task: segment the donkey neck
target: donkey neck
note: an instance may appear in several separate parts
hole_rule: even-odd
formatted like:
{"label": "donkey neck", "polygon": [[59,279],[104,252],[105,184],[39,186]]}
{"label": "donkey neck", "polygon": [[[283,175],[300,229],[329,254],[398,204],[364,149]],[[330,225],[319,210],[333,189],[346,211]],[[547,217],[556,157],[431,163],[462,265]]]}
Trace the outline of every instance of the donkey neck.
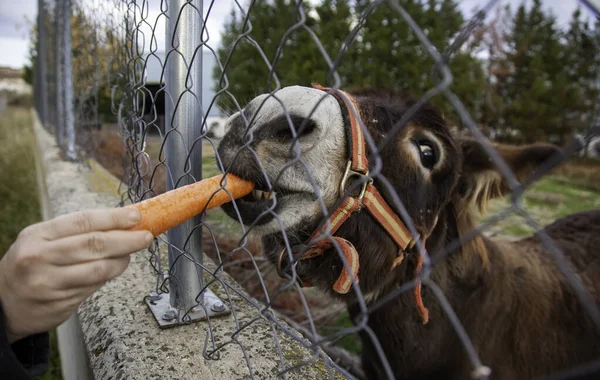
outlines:
{"label": "donkey neck", "polygon": [[[461,344],[447,315],[435,295],[425,282],[422,293],[425,305],[429,310],[429,321],[427,325],[423,325],[415,303],[414,292],[408,290],[376,310],[369,313],[368,325],[377,338],[396,378],[409,378],[448,379],[469,377],[471,369],[465,351],[458,348]],[[497,284],[489,281],[489,261],[486,256],[472,250],[475,245],[462,245],[453,252],[445,253],[444,249],[459,237],[453,210],[450,206],[447,213],[441,213],[439,222],[426,242],[426,248],[433,260],[439,260],[432,269],[430,278],[441,290],[460,320],[464,323],[473,313],[473,304],[468,301],[474,298],[481,300],[498,290]],[[379,356],[371,336],[365,332],[361,332],[365,370],[370,379],[386,378]],[[404,268],[398,268],[397,282],[387,286],[378,293],[378,299],[368,300],[368,308],[377,304],[377,300],[398,289],[409,280],[415,264],[414,256],[409,256]],[[496,264],[498,260],[506,261],[502,245],[482,236],[478,244],[484,247],[491,256],[491,265]],[[348,304],[349,315],[353,320],[360,319],[360,309],[357,304]],[[448,254],[442,259],[438,258],[440,254]]]}

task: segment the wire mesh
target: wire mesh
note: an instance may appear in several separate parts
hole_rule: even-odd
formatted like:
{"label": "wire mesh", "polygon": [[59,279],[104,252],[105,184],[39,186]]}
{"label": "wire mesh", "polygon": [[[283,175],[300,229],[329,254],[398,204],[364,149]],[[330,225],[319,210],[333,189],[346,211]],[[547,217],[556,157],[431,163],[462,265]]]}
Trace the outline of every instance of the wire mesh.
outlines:
{"label": "wire mesh", "polygon": [[[229,340],[217,342],[210,318],[202,323],[204,357],[218,360],[218,353],[233,344],[241,349],[249,378],[260,378],[239,336],[261,320],[272,328],[273,347],[266,353],[280,362],[273,376],[286,378],[296,370],[322,359],[328,369],[323,377],[368,378],[442,377],[507,378],[530,376],[568,377],[598,372],[600,321],[594,275],[587,270],[588,253],[564,252],[565,242],[557,242],[556,228],[543,228],[523,203],[524,193],[537,181],[585,148],[577,138],[557,153],[544,156],[530,176],[516,175],[528,162],[513,162],[484,132],[469,110],[481,108],[480,92],[466,105],[452,86],[466,75],[451,71],[452,62],[482,29],[485,19],[501,2],[490,0],[439,47],[433,44],[428,28],[417,24],[409,10],[415,1],[358,1],[349,9],[350,19],[329,21],[345,23],[348,32],[341,41],[322,41],[326,13],[320,14],[322,25],[314,22],[312,1],[230,2],[239,26],[224,48],[210,33],[213,14],[224,4],[216,1],[94,1],[73,1],[73,83],[78,146],[119,175],[123,183],[122,203],[138,202],[205,177],[230,172],[254,181],[270,200],[269,205],[249,217],[233,198],[228,216],[220,209],[209,210],[171,233],[157,237],[147,256],[154,272],[156,295],[170,293],[172,306],[179,308],[183,322],[194,308],[202,307],[205,288],[219,288],[232,312]],[[356,96],[361,112],[353,113],[364,135],[370,165],[368,177],[351,185],[354,189],[371,179],[413,236],[423,236],[424,221],[439,220],[444,228],[433,230],[426,243],[419,237],[393,278],[385,274],[391,240],[376,228],[376,222],[363,216],[355,218],[363,223],[341,233],[360,250],[369,251],[360,260],[361,268],[375,278],[353,277],[349,294],[332,298],[332,278],[352,265],[333,236],[328,218],[343,199],[331,196],[344,169],[343,130],[332,125],[313,143],[318,148],[307,152],[309,135],[342,108],[329,94],[360,82],[355,78],[370,76],[369,68],[343,64],[354,59],[365,28],[376,28],[375,13],[387,12],[391,24],[409,28],[407,34],[391,34],[385,43],[400,56],[406,41],[417,41],[423,65],[418,89],[394,83],[394,91],[412,91],[418,99],[401,104],[372,92]],[[414,132],[416,123],[448,150],[437,154],[456,154],[457,137],[449,137],[449,127],[438,127],[435,117],[423,116],[431,102],[441,99],[456,116],[456,122],[481,151],[480,163],[489,162],[509,201],[500,209],[468,228],[450,223],[441,204],[463,207],[445,192],[443,200],[425,199],[439,193],[422,187],[420,196],[401,193],[392,167],[409,165],[388,154],[399,146],[399,136]],[[495,245],[486,240],[483,248],[491,252],[491,270],[476,261],[479,237],[498,235],[501,221],[522,220],[536,235],[520,242],[547,272],[526,273],[534,267],[506,257],[519,245]],[[45,68],[49,94],[60,94],[65,79],[55,65],[60,56],[59,28],[54,28],[48,15],[48,46]],[[297,246],[320,226],[327,226],[323,238],[334,243],[320,263],[310,266],[298,258]],[[271,3],[290,13],[273,15],[273,22],[286,25],[281,40],[273,40],[250,21],[253,14],[266,11]],[[525,298],[503,299],[499,286],[520,287],[524,298],[543,284],[560,287],[538,297],[564,297],[565,304],[557,305]],[[290,97],[279,91],[293,84],[308,85],[317,78],[332,89],[315,100],[299,90]],[[247,67],[246,75],[259,78],[261,86],[241,93],[231,70],[237,65]],[[314,354],[290,361],[281,345],[282,336],[291,337]],[[209,117],[218,109],[228,110],[225,135],[216,134]],[[204,59],[215,63],[216,91],[207,98],[203,91],[214,83],[205,77]],[[286,77],[290,62],[306,63],[311,77]],[[290,265],[287,277],[277,275],[274,242]],[[430,321],[423,326],[413,303],[418,293],[429,310]],[[420,215],[408,199],[435,206],[439,217]],[[49,125],[65,125],[54,101],[49,102]],[[562,329],[534,338],[525,331],[546,326]],[[237,315],[236,302],[254,309],[251,319]],[[317,288],[302,287],[298,280],[306,276],[317,279]],[[583,352],[569,336],[588,335]],[[314,199],[295,208],[288,203],[308,194]],[[314,45],[319,56],[302,55],[302,45]],[[593,232],[577,235],[569,244],[592,240]],[[304,206],[316,217],[297,221],[289,212],[305,215]],[[342,12],[343,2],[326,1],[328,9]],[[540,362],[556,367],[543,369],[528,360],[538,355]],[[478,182],[476,191],[502,191]],[[296,183],[304,195],[285,193]],[[56,14],[56,3],[47,0],[49,15]],[[191,297],[176,289],[187,286],[195,290]],[[503,315],[502,305],[523,316]],[[500,277],[511,264],[511,280]],[[597,119],[586,122],[586,130],[594,129]],[[297,116],[303,102],[312,106]],[[549,346],[535,353],[540,340]],[[423,184],[412,178],[413,190]],[[493,322],[505,322],[507,326],[488,326]],[[368,62],[380,65],[376,54]],[[372,83],[384,83],[386,78],[374,78]],[[428,2],[432,9],[445,2]],[[599,222],[593,211],[586,217]],[[274,113],[281,117],[275,123],[270,119]],[[432,184],[443,180],[431,175]],[[416,172],[407,166],[407,177]],[[216,265],[204,263],[203,255]],[[480,272],[469,273],[479,264]],[[461,234],[441,232],[454,229]]]}

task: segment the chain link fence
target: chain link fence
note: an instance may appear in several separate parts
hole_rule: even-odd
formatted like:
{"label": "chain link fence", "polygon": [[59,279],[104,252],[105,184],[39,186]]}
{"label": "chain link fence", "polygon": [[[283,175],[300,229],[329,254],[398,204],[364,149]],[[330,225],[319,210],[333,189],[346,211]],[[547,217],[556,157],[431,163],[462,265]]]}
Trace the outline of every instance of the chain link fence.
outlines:
{"label": "chain link fence", "polygon": [[[294,19],[283,20],[289,27],[274,54],[263,51],[249,18],[261,2],[228,2],[243,26],[225,55],[219,53],[211,17],[224,4],[216,1],[40,0],[35,80],[35,106],[44,125],[54,131],[66,158],[83,162],[91,156],[122,180],[122,206],[234,169],[232,173],[256,181],[258,189],[248,199],[233,201],[228,210],[211,209],[158,237],[147,254],[157,280],[144,299],[162,328],[197,321],[199,346],[207,359],[219,360],[219,352],[234,344],[246,352],[237,336],[261,319],[271,324],[273,344],[263,354],[281,359],[278,370],[266,376],[286,378],[291,372],[322,358],[328,366],[322,377],[367,378],[443,377],[514,378],[525,375],[565,378],[595,373],[600,369],[598,346],[600,322],[596,289],[597,269],[584,248],[594,243],[593,232],[575,232],[568,244],[582,246],[564,253],[565,242],[556,241],[561,225],[545,230],[522,202],[527,189],[584,148],[577,138],[557,153],[535,158],[537,164],[531,175],[522,176],[528,154],[514,156],[493,145],[451,87],[455,76],[448,64],[476,32],[500,1],[488,1],[442,52],[431,43],[427,30],[414,21],[403,0],[371,1],[351,17],[351,30],[337,51],[322,43],[308,22],[303,2],[286,2]],[[493,183],[476,181],[460,191],[503,193],[509,201],[474,225],[452,225],[438,200],[417,197],[438,197],[455,202],[439,189],[446,180],[430,176],[434,187],[418,195],[402,193],[398,189],[416,189],[423,184],[414,178],[407,186],[391,167],[406,165],[390,154],[402,135],[422,128],[431,139],[424,151],[438,150],[433,156],[457,155],[457,141],[429,110],[428,101],[441,97],[451,106],[473,145],[479,161],[467,162],[465,173],[488,161]],[[383,6],[420,41],[420,48],[434,64],[419,73],[435,84],[412,103],[372,91],[355,93],[356,110],[337,97],[351,74],[338,72],[370,16]],[[341,109],[346,126],[354,119],[364,137],[370,167],[367,175],[358,175],[350,190],[373,184],[410,233],[414,244],[405,249],[395,277],[384,274],[395,245],[364,211],[348,219],[352,227],[333,234],[329,217],[349,194],[336,198],[316,167],[327,169],[336,191],[345,167],[345,136],[333,121]],[[308,37],[302,42],[316,45],[327,68],[327,89],[315,100],[316,89],[295,90],[283,85],[276,67],[287,53],[289,36],[298,31]],[[252,47],[253,57],[247,75],[266,72],[263,88],[254,95],[271,92],[246,106],[251,99],[235,98],[236,84],[227,73],[242,45]],[[536,235],[509,248],[480,240],[480,235],[494,236],[505,221],[521,220]],[[321,237],[331,244],[316,265],[307,264],[298,248],[317,228],[326,227]],[[564,310],[529,298],[543,283],[564,295]],[[283,333],[313,351],[313,357],[291,358],[278,343]],[[216,342],[210,318],[230,318],[230,340]],[[319,219],[293,223],[289,202],[307,195],[314,197],[291,211],[303,216],[309,207]],[[352,259],[334,237],[341,237],[356,245],[361,265],[356,279]],[[341,271],[350,273],[350,290],[342,296],[329,289]],[[324,147],[305,153],[306,141],[325,119],[333,123],[312,145]],[[520,246],[547,272],[535,271],[536,264],[511,260],[510,251]],[[300,196],[287,193],[286,170],[304,187]],[[250,319],[236,316],[236,302],[252,305],[256,314]],[[501,284],[521,290],[522,297],[502,299]],[[271,202],[259,212],[248,213],[244,201]],[[253,358],[244,354],[248,378],[264,378],[253,370]],[[542,321],[545,312],[531,309],[526,303],[550,307],[552,322]],[[558,330],[537,336],[526,331],[554,325]],[[497,274],[512,265],[511,281]],[[220,286],[228,297],[220,300],[212,290]],[[491,330],[494,322],[504,322],[511,328]],[[222,277],[225,272],[234,278],[244,291]],[[317,287],[303,287],[300,278],[313,280]],[[523,316],[503,315],[501,305]],[[581,349],[570,337],[585,337]],[[475,263],[477,256],[493,267],[485,273],[485,263]],[[536,357],[543,363],[557,366],[540,370]],[[216,110],[229,107],[228,120]],[[548,347],[533,347],[547,337]],[[598,8],[591,1],[584,3],[594,12]],[[420,201],[432,209],[416,209]],[[513,336],[505,346],[501,336]],[[599,220],[592,211],[587,220]]]}

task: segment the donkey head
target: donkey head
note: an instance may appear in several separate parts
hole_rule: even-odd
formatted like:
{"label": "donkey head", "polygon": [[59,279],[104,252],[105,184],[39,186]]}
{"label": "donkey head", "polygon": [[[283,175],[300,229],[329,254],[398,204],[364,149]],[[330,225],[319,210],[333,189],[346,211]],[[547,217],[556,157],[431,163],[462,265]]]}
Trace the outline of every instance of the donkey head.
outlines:
{"label": "donkey head", "polygon": [[[304,244],[344,195],[339,188],[347,166],[347,143],[348,119],[342,103],[326,92],[313,88],[293,86],[280,89],[272,95],[261,95],[253,99],[245,108],[228,119],[225,136],[217,149],[225,171],[254,182],[256,190],[250,195],[222,207],[228,215],[241,221],[262,237],[265,253],[273,263],[278,263],[283,249]],[[392,210],[399,216],[403,205],[410,221],[403,218],[405,225],[411,223],[421,237],[428,236],[427,248],[443,245],[450,229],[468,225],[473,208],[483,208],[490,198],[504,195],[509,189],[508,183],[500,173],[485,150],[477,141],[458,138],[449,129],[440,113],[430,105],[423,105],[397,133],[389,134],[414,102],[396,94],[378,91],[364,90],[351,93],[363,122],[375,146],[385,145],[370,160],[373,183]],[[360,266],[358,278],[362,293],[375,294],[390,285],[407,280],[407,276],[413,273],[415,262],[410,258],[391,270],[398,253],[398,246],[370,214],[362,211],[354,213],[334,234],[354,244],[359,256]],[[330,291],[344,266],[339,250],[333,247],[320,256],[296,262],[295,271],[300,278]],[[557,150],[553,146],[538,144],[524,147],[498,146],[497,150],[520,180]],[[373,151],[367,143],[367,155]],[[344,297],[353,297],[351,292]]]}

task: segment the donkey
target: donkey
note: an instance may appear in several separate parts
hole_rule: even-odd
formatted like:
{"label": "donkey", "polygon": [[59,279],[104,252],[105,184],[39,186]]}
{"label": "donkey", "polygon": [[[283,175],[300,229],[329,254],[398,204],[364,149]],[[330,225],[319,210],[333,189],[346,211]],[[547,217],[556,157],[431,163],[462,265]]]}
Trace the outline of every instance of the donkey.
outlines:
{"label": "donkey", "polygon": [[[278,267],[280,274],[300,281],[304,286],[314,286],[344,302],[355,324],[364,319],[358,297],[362,297],[369,307],[404,284],[414,281],[423,261],[423,247],[435,263],[428,278],[441,289],[470,338],[491,379],[526,379],[572,368],[600,358],[600,333],[578,300],[572,286],[536,235],[514,242],[496,241],[484,236],[464,237],[476,227],[476,220],[491,199],[507,195],[511,188],[480,142],[453,133],[438,110],[430,104],[423,105],[396,134],[389,134],[415,100],[390,92],[366,89],[346,92],[314,87],[290,86],[252,99],[242,111],[231,116],[226,123],[226,133],[217,148],[224,170],[256,183],[256,192],[221,207],[231,217],[249,226],[262,240],[265,255]],[[404,292],[368,313],[367,325],[379,342],[395,379],[463,379],[486,373],[473,374],[473,366],[455,330],[431,287],[419,282],[414,292]],[[595,298],[600,285],[600,257],[595,253],[600,244],[600,209],[564,217],[544,229],[571,262],[584,285]],[[379,194],[382,209],[387,207],[396,227],[409,234],[407,242],[395,236],[374,212],[352,210],[339,226],[331,227],[339,244],[318,242],[324,219],[350,198],[366,204],[371,188]],[[524,180],[553,155],[563,154],[555,145],[538,143],[524,146],[493,145],[519,182]],[[362,122],[380,152],[382,178],[351,170],[348,151],[362,146],[369,157],[371,145],[348,137],[348,129]],[[371,336],[362,328],[362,366],[368,379],[389,378]],[[445,246],[459,240],[456,250],[440,259]],[[407,228],[409,218],[418,239]]]}

